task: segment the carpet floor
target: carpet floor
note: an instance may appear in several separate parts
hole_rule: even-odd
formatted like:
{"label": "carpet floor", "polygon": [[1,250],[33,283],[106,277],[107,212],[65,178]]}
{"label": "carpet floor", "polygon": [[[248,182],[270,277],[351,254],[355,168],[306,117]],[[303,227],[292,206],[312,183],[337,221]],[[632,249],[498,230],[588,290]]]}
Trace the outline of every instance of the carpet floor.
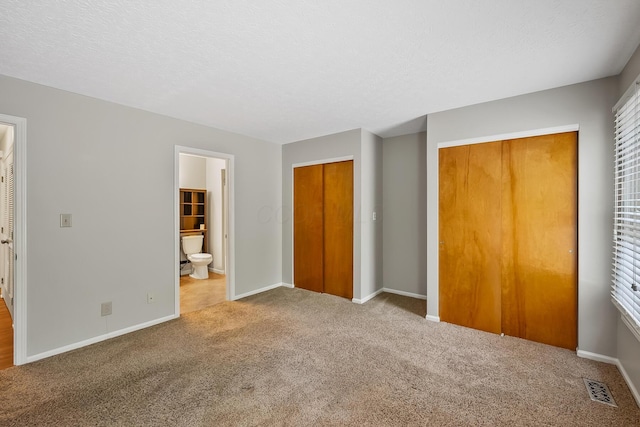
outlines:
{"label": "carpet floor", "polygon": [[[496,426],[640,426],[640,411],[616,367],[576,357],[574,352],[510,337],[502,337],[444,323],[432,323],[424,319],[424,301],[384,293],[361,306],[337,297],[294,289],[280,288],[234,302],[225,302],[166,323],[34,363],[0,371],[0,426],[294,426],[317,425],[400,426],[410,425],[457,426],[477,425]],[[589,400],[582,377],[607,383],[619,407],[615,408]]]}

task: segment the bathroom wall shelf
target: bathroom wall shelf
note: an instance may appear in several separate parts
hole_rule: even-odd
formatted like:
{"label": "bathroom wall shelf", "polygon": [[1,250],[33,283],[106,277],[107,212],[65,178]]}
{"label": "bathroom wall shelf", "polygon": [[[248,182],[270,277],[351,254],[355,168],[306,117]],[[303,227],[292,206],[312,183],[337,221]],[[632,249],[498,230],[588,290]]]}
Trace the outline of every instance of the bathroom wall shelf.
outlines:
{"label": "bathroom wall shelf", "polygon": [[207,208],[206,204],[207,196],[207,191],[203,189],[196,189],[180,188],[180,232],[181,236],[186,235],[201,234],[205,235],[203,252],[207,252],[206,244],[207,242],[206,228],[207,220]]}

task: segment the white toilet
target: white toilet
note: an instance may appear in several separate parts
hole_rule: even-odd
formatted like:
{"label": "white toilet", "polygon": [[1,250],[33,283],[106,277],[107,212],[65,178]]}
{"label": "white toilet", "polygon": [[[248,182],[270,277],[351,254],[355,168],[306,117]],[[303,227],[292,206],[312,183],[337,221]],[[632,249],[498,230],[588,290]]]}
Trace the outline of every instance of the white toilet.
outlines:
{"label": "white toilet", "polygon": [[204,237],[203,235],[194,235],[190,236],[182,236],[182,247],[183,251],[192,265],[193,267],[193,271],[189,276],[195,279],[208,279],[208,271],[207,267],[212,261],[212,255],[207,253],[199,253],[202,249]]}

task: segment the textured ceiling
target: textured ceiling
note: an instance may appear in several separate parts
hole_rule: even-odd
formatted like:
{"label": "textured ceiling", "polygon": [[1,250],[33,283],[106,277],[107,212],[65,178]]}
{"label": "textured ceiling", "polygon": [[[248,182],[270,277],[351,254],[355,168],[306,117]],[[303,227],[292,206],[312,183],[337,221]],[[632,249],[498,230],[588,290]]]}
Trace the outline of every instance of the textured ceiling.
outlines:
{"label": "textured ceiling", "polygon": [[0,74],[14,77],[275,142],[284,143],[360,127],[384,137],[424,130],[426,114],[448,109],[618,74],[640,42],[640,0],[396,0],[291,0],[251,1],[242,0],[50,1],[2,0],[0,18]]}

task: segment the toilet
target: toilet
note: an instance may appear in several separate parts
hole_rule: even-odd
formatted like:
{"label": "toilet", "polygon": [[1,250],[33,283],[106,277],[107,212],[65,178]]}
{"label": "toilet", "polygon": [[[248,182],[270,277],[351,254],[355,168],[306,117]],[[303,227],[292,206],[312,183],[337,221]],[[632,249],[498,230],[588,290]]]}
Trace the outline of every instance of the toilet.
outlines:
{"label": "toilet", "polygon": [[193,267],[193,271],[189,276],[195,279],[208,279],[208,271],[207,267],[212,261],[212,255],[207,253],[199,253],[202,249],[204,239],[204,235],[194,235],[190,236],[182,236],[182,247],[183,251],[192,265]]}

